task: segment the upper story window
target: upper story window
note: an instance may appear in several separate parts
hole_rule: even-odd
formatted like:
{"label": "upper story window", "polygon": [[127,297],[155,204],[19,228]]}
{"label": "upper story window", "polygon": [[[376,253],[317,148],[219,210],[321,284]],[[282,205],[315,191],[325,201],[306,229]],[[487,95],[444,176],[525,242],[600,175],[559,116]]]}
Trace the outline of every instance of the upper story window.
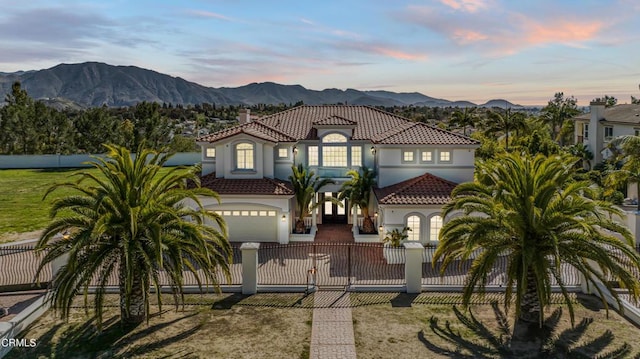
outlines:
{"label": "upper story window", "polygon": [[583,124],[583,135],[584,139],[588,139],[589,137],[589,124]]}
{"label": "upper story window", "polygon": [[439,161],[442,162],[450,162],[451,160],[451,152],[449,151],[440,151],[439,154]]}
{"label": "upper story window", "polygon": [[322,165],[329,167],[348,167],[347,158],[348,151],[347,140],[347,136],[337,133],[326,134],[322,139]]}
{"label": "upper story window", "polygon": [[323,166],[334,167],[347,167],[347,146],[323,146],[322,150],[323,162]]}
{"label": "upper story window", "polygon": [[317,166],[319,165],[318,146],[309,146],[308,149],[308,165],[311,166]]}
{"label": "upper story window", "polygon": [[362,147],[360,146],[352,146],[351,149],[351,166],[362,166]]}
{"label": "upper story window", "polygon": [[236,162],[236,168],[239,169],[254,170],[254,145],[250,143],[240,143],[235,146]]}
{"label": "upper story window", "polygon": [[428,151],[423,150],[422,152],[421,150],[421,161],[424,162],[432,162],[433,160],[433,151],[428,150]]}
{"label": "upper story window", "polygon": [[344,135],[336,133],[332,133],[327,135],[322,138],[322,143],[346,143],[348,139]]}
{"label": "upper story window", "polygon": [[216,156],[216,149],[213,147],[208,147],[210,148],[206,148],[206,151],[205,156],[209,158],[215,158]]}
{"label": "upper story window", "polygon": [[434,215],[436,216],[431,217],[429,222],[429,237],[430,241],[438,241],[439,235],[439,233],[442,227],[443,223],[442,217],[438,215]]}
{"label": "upper story window", "polygon": [[281,158],[287,158],[288,156],[288,149],[286,148],[280,148],[278,151],[278,157]]}
{"label": "upper story window", "polygon": [[403,150],[402,155],[402,161],[405,162],[413,162],[414,160],[414,151],[412,150]]}
{"label": "upper story window", "polygon": [[604,129],[604,140],[607,141],[611,140],[613,137],[613,126],[605,126]]}

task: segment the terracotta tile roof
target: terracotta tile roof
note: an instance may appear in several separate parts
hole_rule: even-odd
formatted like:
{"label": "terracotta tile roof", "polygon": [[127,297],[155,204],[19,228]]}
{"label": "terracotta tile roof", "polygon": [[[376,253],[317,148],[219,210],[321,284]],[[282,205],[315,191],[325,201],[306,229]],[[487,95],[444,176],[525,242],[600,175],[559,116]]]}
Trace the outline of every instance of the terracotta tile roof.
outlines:
{"label": "terracotta tile roof", "polygon": [[374,191],[379,204],[394,205],[440,205],[445,204],[451,200],[451,192],[458,184],[433,175],[428,172],[423,175],[413,178],[382,188],[375,188]]}
{"label": "terracotta tile roof", "polygon": [[232,127],[198,138],[198,141],[215,142],[238,134],[243,133],[262,139],[273,142],[295,142],[296,139],[280,131],[258,121],[252,121],[252,122]]}
{"label": "terracotta tile roof", "polygon": [[211,173],[201,177],[201,186],[212,190],[221,195],[230,194],[255,195],[283,195],[290,196],[294,194],[292,186],[289,182],[276,179],[265,178],[253,179],[236,179],[216,178],[216,173]]}
{"label": "terracotta tile roof", "polygon": [[413,122],[407,126],[401,126],[388,133],[377,136],[374,140],[375,143],[384,144],[396,144],[419,145],[423,144],[442,145],[471,145],[478,144],[478,142],[468,137],[419,122]]}
{"label": "terracotta tile roof", "polygon": [[264,117],[250,123],[227,129],[199,138],[199,141],[206,141],[213,142],[249,130],[237,128],[253,124],[252,130],[262,133],[263,138],[275,141],[281,136],[287,140],[278,140],[288,142],[294,140],[317,140],[317,132],[315,128],[318,124],[337,125],[355,125],[352,140],[368,140],[374,143],[389,144],[477,145],[478,142],[468,137],[421,123],[414,122],[402,117],[368,106],[352,106],[338,105],[306,106],[297,107]]}
{"label": "terracotta tile roof", "polygon": [[314,121],[312,125],[328,125],[349,126],[353,126],[357,124],[357,122],[353,121],[337,115],[332,115],[323,119]]}

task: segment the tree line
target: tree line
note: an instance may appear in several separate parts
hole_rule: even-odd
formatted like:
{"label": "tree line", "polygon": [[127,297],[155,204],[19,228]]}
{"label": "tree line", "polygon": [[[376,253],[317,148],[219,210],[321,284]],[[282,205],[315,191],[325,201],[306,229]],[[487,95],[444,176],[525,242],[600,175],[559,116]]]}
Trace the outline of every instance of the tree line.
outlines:
{"label": "tree line", "polygon": [[[5,98],[5,105],[0,108],[0,154],[58,154],[105,153],[104,142],[124,147],[130,150],[137,149],[142,142],[152,149],[168,148],[176,152],[198,151],[195,140],[198,135],[213,132],[235,123],[239,110],[246,106],[217,106],[213,104],[201,104],[190,106],[142,102],[134,106],[117,108],[100,107],[78,110],[68,109],[58,110],[30,97],[17,81]],[[253,114],[272,114],[294,105],[257,105],[251,107]],[[192,128],[184,135],[185,124],[189,124]]]}

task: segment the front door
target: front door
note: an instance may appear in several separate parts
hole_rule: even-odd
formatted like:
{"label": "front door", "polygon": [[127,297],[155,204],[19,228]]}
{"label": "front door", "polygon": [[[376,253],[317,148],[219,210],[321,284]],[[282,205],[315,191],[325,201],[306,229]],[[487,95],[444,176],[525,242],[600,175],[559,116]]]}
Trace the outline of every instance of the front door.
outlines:
{"label": "front door", "polygon": [[[346,198],[341,201],[342,207],[337,204],[329,201],[325,201],[322,207],[323,223],[347,223],[347,213],[348,211]],[[337,197],[338,193],[326,192],[323,194],[325,199],[332,197]]]}

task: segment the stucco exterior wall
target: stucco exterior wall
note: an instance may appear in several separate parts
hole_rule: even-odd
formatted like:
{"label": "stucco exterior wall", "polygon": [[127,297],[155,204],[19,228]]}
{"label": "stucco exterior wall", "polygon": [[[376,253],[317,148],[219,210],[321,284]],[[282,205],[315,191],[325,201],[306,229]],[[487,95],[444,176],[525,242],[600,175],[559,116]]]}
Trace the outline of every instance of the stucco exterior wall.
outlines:
{"label": "stucco exterior wall", "polygon": [[406,225],[406,218],[412,215],[418,215],[420,218],[421,229],[420,234],[420,243],[434,245],[438,243],[437,241],[429,241],[429,222],[430,218],[436,215],[441,215],[442,210],[442,206],[380,206],[378,210],[379,214],[379,220],[383,227],[383,237],[385,236],[387,231],[391,231],[394,229],[403,229]]}

